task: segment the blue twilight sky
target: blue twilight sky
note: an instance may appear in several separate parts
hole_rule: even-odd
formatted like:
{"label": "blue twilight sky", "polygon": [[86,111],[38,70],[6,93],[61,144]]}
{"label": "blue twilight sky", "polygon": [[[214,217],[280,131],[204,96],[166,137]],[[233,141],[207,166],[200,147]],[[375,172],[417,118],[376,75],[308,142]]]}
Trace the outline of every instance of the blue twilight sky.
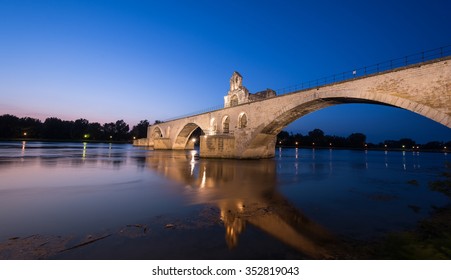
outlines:
{"label": "blue twilight sky", "polygon": [[[268,88],[276,89],[359,67],[451,44],[451,0],[407,1],[285,1],[277,0],[233,1],[194,1],[42,0],[0,0],[0,113],[44,119],[51,116],[69,120],[85,118],[92,122],[109,122],[123,119],[132,126],[142,120],[164,119],[221,104],[228,90],[230,75],[236,70],[244,76],[243,83],[252,93]],[[315,128],[321,128],[327,134],[346,136],[354,132],[364,132],[372,142],[410,137],[421,143],[433,140],[451,140],[451,129],[404,110],[382,106],[353,104],[336,106],[313,113],[289,125],[288,131],[306,133]]]}

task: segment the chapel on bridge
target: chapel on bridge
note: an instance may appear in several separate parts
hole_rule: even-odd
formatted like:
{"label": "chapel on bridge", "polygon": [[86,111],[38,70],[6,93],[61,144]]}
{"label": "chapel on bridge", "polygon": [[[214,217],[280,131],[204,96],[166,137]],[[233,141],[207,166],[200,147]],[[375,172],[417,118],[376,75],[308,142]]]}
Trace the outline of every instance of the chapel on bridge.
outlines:
{"label": "chapel on bridge", "polygon": [[276,92],[274,90],[270,89],[258,92],[254,94],[250,93],[248,89],[242,85],[243,78],[239,72],[235,71],[230,79],[230,88],[227,95],[224,98],[224,108],[235,106],[241,104],[276,96]]}

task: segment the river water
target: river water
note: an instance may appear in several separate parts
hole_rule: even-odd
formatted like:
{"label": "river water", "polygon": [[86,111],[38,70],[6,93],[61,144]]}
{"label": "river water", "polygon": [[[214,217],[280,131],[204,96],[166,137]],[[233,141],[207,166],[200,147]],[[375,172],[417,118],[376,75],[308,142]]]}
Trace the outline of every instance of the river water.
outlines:
{"label": "river water", "polygon": [[358,150],[277,148],[275,158],[263,160],[237,160],[199,159],[197,151],[156,151],[123,144],[35,142],[0,142],[0,258],[115,259],[263,259],[329,258],[331,254],[329,245],[344,240],[373,240],[392,232],[414,228],[419,220],[426,218],[433,209],[449,204],[449,199],[441,193],[431,191],[428,186],[446,171],[450,159],[448,154],[405,151],[368,151]]}

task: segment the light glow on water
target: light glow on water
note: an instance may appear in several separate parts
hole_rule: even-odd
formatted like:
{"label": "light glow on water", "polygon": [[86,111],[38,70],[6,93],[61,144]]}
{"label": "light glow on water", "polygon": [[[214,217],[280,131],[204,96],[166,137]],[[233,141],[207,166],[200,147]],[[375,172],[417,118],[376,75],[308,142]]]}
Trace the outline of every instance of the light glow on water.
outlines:
{"label": "light glow on water", "polygon": [[[250,233],[267,245],[269,238],[314,258],[327,256],[328,252],[316,242],[321,239],[340,236],[358,239],[367,239],[390,232],[414,227],[417,221],[428,216],[432,207],[444,205],[450,201],[444,195],[429,190],[428,184],[446,170],[447,155],[442,153],[407,153],[403,151],[390,151],[278,148],[274,159],[249,161],[241,160],[199,159],[197,151],[157,151],[110,143],[52,143],[24,142],[0,142],[0,242],[13,238],[42,234],[58,236],[79,236],[102,232],[113,232],[128,225],[152,225],[153,219],[205,219],[221,221],[225,236],[204,228],[198,238],[207,238],[212,242],[223,242],[233,252],[248,245],[239,241]],[[191,236],[190,242],[197,242],[195,237]]]}

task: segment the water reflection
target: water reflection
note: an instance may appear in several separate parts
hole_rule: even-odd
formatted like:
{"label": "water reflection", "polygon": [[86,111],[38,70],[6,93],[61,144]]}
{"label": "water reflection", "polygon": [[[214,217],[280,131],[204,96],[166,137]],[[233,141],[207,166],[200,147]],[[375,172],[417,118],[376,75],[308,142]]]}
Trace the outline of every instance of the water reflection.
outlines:
{"label": "water reflection", "polygon": [[[209,212],[224,223],[226,244],[231,248],[240,247],[234,253],[246,250],[245,238],[253,238],[253,241],[269,240],[253,231],[256,227],[313,258],[323,258],[328,255],[327,247],[331,238],[322,225],[339,237],[371,238],[379,234],[416,225],[418,220],[426,216],[433,207],[448,203],[448,199],[430,191],[427,185],[449,165],[447,155],[440,153],[389,151],[322,149],[277,149],[278,155],[270,160],[248,161],[199,159],[196,151],[155,151],[108,143],[65,143],[19,141],[0,143],[0,240],[18,236],[27,236],[45,231],[59,235],[83,232],[95,233],[98,228],[115,228],[130,224],[145,222],[151,217],[159,217],[170,212],[179,215],[192,215],[192,209],[209,208],[212,204],[221,210]],[[210,237],[213,232],[201,230],[201,238]],[[224,242],[220,232],[219,242]]]}
{"label": "water reflection", "polygon": [[96,143],[69,143],[47,142],[38,142],[22,141],[20,142],[0,142],[0,167],[12,167],[18,164],[32,164],[50,167],[54,167],[67,165],[73,167],[80,166],[84,164],[110,164],[118,168],[127,162],[127,155],[120,145]]}
{"label": "water reflection", "polygon": [[147,166],[161,174],[186,186],[189,192],[188,196],[192,204],[215,204],[220,210],[221,219],[224,223],[226,230],[226,242],[230,249],[237,246],[240,234],[244,233],[247,223],[257,227],[287,244],[312,257],[324,257],[328,255],[324,245],[330,237],[326,230],[308,218],[292,205],[277,191],[276,162],[272,160],[249,161],[204,159],[196,160],[196,152],[187,153],[182,152],[154,151],[146,160]]}

